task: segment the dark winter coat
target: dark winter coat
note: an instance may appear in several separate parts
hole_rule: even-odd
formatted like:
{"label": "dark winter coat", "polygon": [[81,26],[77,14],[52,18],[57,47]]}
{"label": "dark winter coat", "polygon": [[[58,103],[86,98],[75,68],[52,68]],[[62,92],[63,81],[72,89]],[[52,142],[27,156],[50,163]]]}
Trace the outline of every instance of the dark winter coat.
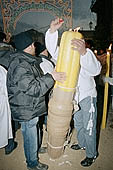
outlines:
{"label": "dark winter coat", "polygon": [[23,121],[31,120],[33,118],[37,116],[39,116],[45,113],[46,111],[45,99],[45,95],[48,91],[49,89],[53,87],[54,83],[54,81],[51,75],[47,73],[48,74],[44,75],[43,74],[39,66],[40,62],[42,62],[38,58],[26,53],[21,52],[17,52],[12,55],[13,60],[12,60],[8,69],[7,80],[7,84],[9,100],[10,105],[12,114],[14,120]]}
{"label": "dark winter coat", "polygon": [[2,43],[1,41],[0,46],[0,65],[1,65],[7,69],[8,69],[9,64],[11,59],[10,56],[11,58],[10,53],[11,55],[14,51],[14,48],[10,45],[6,43]]}

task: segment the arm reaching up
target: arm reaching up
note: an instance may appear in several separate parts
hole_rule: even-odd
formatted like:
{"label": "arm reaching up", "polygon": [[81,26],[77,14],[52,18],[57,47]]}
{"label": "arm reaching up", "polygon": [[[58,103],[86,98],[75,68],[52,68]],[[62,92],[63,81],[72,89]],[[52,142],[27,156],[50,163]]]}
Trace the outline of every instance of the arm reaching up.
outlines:
{"label": "arm reaching up", "polygon": [[62,19],[58,18],[57,18],[51,22],[50,27],[50,33],[54,33],[56,31],[61,27],[64,22]]}
{"label": "arm reaching up", "polygon": [[58,19],[53,20],[50,25],[50,27],[47,31],[45,37],[45,39],[46,47],[49,52],[54,60],[57,61],[58,54],[59,50],[58,43],[58,29],[61,27],[64,22],[63,20],[61,23],[61,19],[57,18]]}

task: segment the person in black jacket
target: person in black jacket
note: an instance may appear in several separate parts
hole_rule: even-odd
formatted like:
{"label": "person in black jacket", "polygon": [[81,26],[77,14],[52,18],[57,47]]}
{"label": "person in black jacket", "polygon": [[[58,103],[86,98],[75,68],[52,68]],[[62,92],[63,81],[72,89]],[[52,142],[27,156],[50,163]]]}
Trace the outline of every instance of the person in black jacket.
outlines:
{"label": "person in black jacket", "polygon": [[10,54],[14,52],[14,49],[11,44],[7,43],[6,38],[6,34],[2,32],[0,32],[0,65],[2,65],[7,71],[10,61]]}
{"label": "person in black jacket", "polygon": [[[36,57],[40,58],[43,61],[40,64],[40,66],[43,72],[43,74],[50,73],[54,70],[55,64],[51,59],[49,54],[46,48],[44,40],[42,43],[38,42],[36,42],[34,43],[35,47],[35,53]],[[46,114],[39,117],[39,123],[37,124],[37,128],[39,131],[39,152],[40,154],[48,152],[47,151],[47,147],[42,145],[43,137],[44,128],[43,130],[43,125],[44,123],[46,128],[44,129],[47,129],[47,122],[48,106],[49,98],[52,91],[51,88],[46,95],[46,101],[47,109]]]}
{"label": "person in black jacket", "polygon": [[24,149],[26,160],[28,170],[44,170],[48,169],[48,165],[43,164],[38,161],[37,154],[38,149],[37,138],[37,130],[36,126],[38,122],[39,116],[40,116],[46,112],[45,96],[48,91],[48,90],[52,88],[54,84],[54,80],[60,81],[63,82],[66,78],[66,77],[65,73],[59,72],[59,73],[54,70],[50,73],[43,75],[43,73],[40,67],[41,59],[34,56],[35,54],[35,50],[34,43],[30,35],[26,32],[22,32],[22,33],[16,35],[14,39],[15,45],[15,46],[17,50],[13,55],[12,60],[8,69],[7,78],[7,84],[9,100],[10,105],[12,114],[14,120],[19,121],[21,124],[21,128],[23,136],[24,145]]}
{"label": "person in black jacket", "polygon": [[[8,68],[10,61],[10,53],[11,55],[14,51],[14,48],[8,43],[7,42],[6,35],[5,33],[0,31],[0,64],[4,69],[8,70]],[[18,123],[19,122],[16,122],[11,118],[12,129],[13,133],[13,138],[9,139],[8,140],[8,145],[5,146],[5,154],[7,155],[11,153],[12,153],[12,151],[17,147],[17,143],[18,142],[14,141],[14,139],[16,135],[16,130],[20,127]]]}

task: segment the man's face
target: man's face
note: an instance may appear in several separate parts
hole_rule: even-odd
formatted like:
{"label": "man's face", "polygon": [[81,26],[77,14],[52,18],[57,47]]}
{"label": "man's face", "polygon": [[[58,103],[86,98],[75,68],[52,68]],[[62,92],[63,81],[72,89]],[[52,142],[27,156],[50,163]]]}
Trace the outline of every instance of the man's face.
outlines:
{"label": "man's face", "polygon": [[32,55],[35,55],[35,47],[33,42],[31,45],[30,45],[25,49],[23,51]]}
{"label": "man's face", "polygon": [[35,55],[35,47],[33,42],[31,45],[31,51],[32,55]]}

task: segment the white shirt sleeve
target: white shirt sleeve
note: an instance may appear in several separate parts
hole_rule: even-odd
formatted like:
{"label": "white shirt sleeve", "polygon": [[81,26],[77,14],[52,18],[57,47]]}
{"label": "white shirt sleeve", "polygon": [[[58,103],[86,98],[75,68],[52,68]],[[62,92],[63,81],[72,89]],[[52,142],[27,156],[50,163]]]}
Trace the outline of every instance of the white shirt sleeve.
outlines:
{"label": "white shirt sleeve", "polygon": [[40,64],[40,66],[43,71],[44,75],[47,73],[51,73],[52,72],[54,68],[52,63],[46,59],[42,58],[43,63],[42,61]]}
{"label": "white shirt sleeve", "polygon": [[[99,62],[94,54],[91,50],[87,48],[87,50],[86,54],[80,57],[80,61],[81,69],[83,69],[86,73],[87,74],[90,76],[95,76],[99,74],[100,74],[101,68],[101,66],[100,62]],[[45,39],[46,47],[49,52],[51,55],[53,59],[57,61],[58,54],[59,48],[57,45],[58,41],[58,31],[53,32],[55,33],[50,33],[50,29],[48,29],[47,33],[46,31]]]}
{"label": "white shirt sleeve", "polygon": [[100,62],[99,62],[94,54],[91,50],[87,48],[86,50],[87,50],[86,54],[82,56],[81,55],[80,61],[81,69],[84,69],[86,73],[90,76],[95,76],[100,74],[101,70],[101,66]]}
{"label": "white shirt sleeve", "polygon": [[49,52],[51,55],[53,59],[57,61],[58,54],[59,50],[58,43],[58,31],[53,32],[55,33],[50,33],[50,29],[48,29],[47,33],[46,31],[45,39],[46,47]]}
{"label": "white shirt sleeve", "polygon": [[6,81],[7,72],[5,68],[0,65],[0,94],[5,95],[3,96],[7,96],[7,92]]}

